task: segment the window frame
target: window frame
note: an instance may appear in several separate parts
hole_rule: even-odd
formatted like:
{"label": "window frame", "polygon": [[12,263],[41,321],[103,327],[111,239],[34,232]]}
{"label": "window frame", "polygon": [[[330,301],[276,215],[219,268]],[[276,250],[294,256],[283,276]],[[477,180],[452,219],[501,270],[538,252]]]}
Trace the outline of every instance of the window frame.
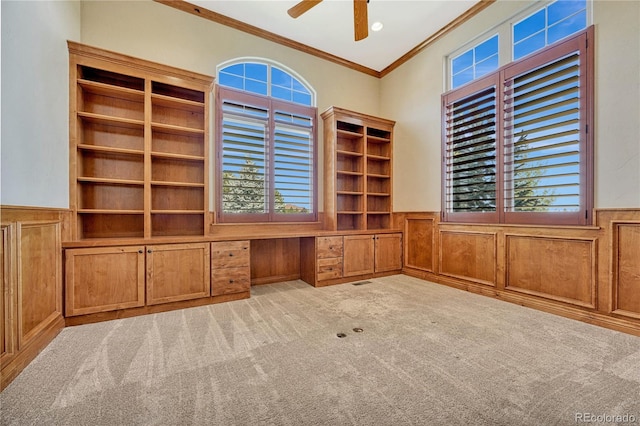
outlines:
{"label": "window frame", "polygon": [[[594,95],[594,25],[585,29],[507,65],[484,77],[442,94],[442,149],[441,184],[442,222],[465,222],[472,223],[544,225],[590,225],[593,220],[594,192]],[[526,72],[576,50],[580,50],[580,85],[581,89],[580,108],[580,186],[579,209],[575,212],[507,212],[505,208],[505,173],[504,168],[505,156],[506,122],[504,109],[504,88],[509,78]],[[447,105],[488,87],[492,84],[496,84],[497,113],[496,126],[496,212],[452,212],[447,199],[447,181],[448,177],[447,162]]]}
{"label": "window frame", "polygon": [[[215,95],[216,114],[215,151],[215,199],[216,223],[275,223],[316,222],[318,218],[318,130],[317,107],[304,105],[223,86],[216,84]],[[229,99],[245,104],[262,107],[268,110],[266,146],[268,167],[267,178],[268,194],[267,199],[268,207],[265,213],[224,213],[223,208],[223,137],[223,120],[224,114],[222,109],[224,101]],[[275,146],[273,142],[276,123],[274,112],[279,107],[284,107],[287,112],[304,114],[312,118],[311,136],[312,140],[312,173],[311,180],[312,212],[306,213],[279,213],[275,211],[275,176],[274,167],[275,157],[273,153]]]}

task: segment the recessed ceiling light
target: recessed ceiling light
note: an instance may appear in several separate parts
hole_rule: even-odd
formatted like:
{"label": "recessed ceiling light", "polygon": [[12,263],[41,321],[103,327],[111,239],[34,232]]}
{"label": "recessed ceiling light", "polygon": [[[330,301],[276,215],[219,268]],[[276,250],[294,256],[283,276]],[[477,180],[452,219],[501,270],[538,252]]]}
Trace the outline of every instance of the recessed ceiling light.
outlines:
{"label": "recessed ceiling light", "polygon": [[376,31],[375,32],[379,31],[383,28],[383,24],[381,22],[377,21],[373,23],[371,27],[372,31]]}

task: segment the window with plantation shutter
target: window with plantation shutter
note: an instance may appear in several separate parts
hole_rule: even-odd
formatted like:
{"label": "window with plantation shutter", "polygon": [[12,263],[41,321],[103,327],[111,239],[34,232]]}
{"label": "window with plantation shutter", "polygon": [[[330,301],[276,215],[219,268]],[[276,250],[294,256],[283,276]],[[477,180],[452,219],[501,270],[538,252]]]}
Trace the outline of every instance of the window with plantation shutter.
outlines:
{"label": "window with plantation shutter", "polygon": [[450,219],[464,220],[468,213],[482,213],[486,221],[495,216],[497,211],[497,121],[497,97],[495,79],[484,79],[467,86],[464,90],[444,98],[445,116],[445,134],[446,142],[444,148],[445,174],[445,184],[444,193]]}
{"label": "window with plantation shutter", "polygon": [[315,137],[316,108],[223,87],[218,87],[216,92],[217,100],[217,166],[216,170],[217,196],[217,218],[219,222],[259,222],[312,221],[317,220],[316,156]]}
{"label": "window with plantation shutter", "polygon": [[268,164],[267,147],[268,111],[265,106],[246,104],[241,104],[235,101],[223,100],[222,105],[220,167],[222,174],[220,181],[222,187],[221,212],[236,215],[239,219],[242,215],[261,216],[264,220],[268,211],[268,182],[267,178]]}
{"label": "window with plantation shutter", "polygon": [[578,225],[591,223],[593,200],[592,132],[593,64],[592,39],[593,27],[583,32],[502,68],[495,73],[462,88],[443,94],[443,220],[454,221],[537,224],[565,224]]}
{"label": "window with plantation shutter", "polygon": [[275,115],[274,150],[274,184],[278,197],[282,197],[275,206],[276,213],[301,214],[312,212],[314,197],[313,193],[314,187],[313,178],[314,174],[313,153],[313,118],[309,116],[303,116],[276,110]]}

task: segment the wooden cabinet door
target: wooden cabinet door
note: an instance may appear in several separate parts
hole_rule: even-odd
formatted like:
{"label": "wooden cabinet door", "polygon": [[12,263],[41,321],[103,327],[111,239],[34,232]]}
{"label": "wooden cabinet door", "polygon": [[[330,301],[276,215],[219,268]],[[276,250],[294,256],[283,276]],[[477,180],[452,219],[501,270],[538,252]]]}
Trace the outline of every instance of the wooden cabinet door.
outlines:
{"label": "wooden cabinet door", "polygon": [[402,268],[402,234],[398,233],[393,234],[380,234],[375,236],[375,272],[385,272],[403,269]]}
{"label": "wooden cabinet door", "polygon": [[344,236],[343,245],[344,250],[343,265],[343,276],[347,277],[374,273],[374,235],[353,235],[351,236]]}
{"label": "wooden cabinet door", "polygon": [[147,305],[164,303],[206,297],[210,296],[210,243],[193,243],[191,244],[172,244],[147,246],[146,260],[147,264]]}
{"label": "wooden cabinet door", "polygon": [[69,249],[65,250],[65,278],[66,300],[65,312],[67,316],[81,315],[144,306],[145,302],[145,261],[144,246],[130,246],[128,247],[110,247]]}

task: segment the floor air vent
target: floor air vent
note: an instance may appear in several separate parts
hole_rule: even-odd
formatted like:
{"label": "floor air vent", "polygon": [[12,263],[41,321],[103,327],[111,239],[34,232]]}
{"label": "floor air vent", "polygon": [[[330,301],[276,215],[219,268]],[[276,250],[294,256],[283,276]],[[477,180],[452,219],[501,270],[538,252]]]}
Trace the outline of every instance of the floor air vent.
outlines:
{"label": "floor air vent", "polygon": [[359,281],[361,282],[356,282],[351,285],[358,286],[373,283],[370,281]]}

